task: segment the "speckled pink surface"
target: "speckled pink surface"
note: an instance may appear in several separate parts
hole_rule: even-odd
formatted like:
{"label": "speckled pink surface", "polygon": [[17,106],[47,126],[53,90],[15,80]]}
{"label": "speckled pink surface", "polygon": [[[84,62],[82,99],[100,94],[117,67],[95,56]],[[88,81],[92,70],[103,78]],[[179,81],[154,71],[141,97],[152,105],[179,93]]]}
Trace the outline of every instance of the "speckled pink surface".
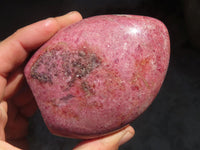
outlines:
{"label": "speckled pink surface", "polygon": [[50,131],[54,134],[67,137],[78,138],[91,138],[101,136],[114,131],[126,125],[140,115],[150,105],[157,94],[163,82],[168,67],[170,51],[170,44],[168,32],[164,24],[157,20],[149,17],[129,15],[105,15],[88,18],[61,30],[38,50],[30,60],[25,68],[25,75],[28,83],[34,95],[45,122]]}

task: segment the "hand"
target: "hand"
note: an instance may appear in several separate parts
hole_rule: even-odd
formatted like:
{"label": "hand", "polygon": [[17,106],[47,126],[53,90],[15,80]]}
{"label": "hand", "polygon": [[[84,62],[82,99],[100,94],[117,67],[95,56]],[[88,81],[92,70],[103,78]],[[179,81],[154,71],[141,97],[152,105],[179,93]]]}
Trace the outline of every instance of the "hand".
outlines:
{"label": "hand", "polygon": [[[28,126],[28,118],[33,115],[37,108],[37,106],[32,94],[24,78],[23,71],[24,66],[27,58],[29,54],[39,47],[57,32],[61,28],[69,25],[78,21],[82,19],[81,15],[77,12],[72,12],[62,16],[54,18],[49,18],[35,23],[27,26],[18,30],[12,35],[0,43],[0,150],[20,150],[16,147],[27,149],[27,143],[26,138]],[[85,141],[77,146],[74,150],[83,150],[85,149],[90,150],[100,149],[107,150],[113,150],[117,149],[122,144],[128,141],[134,134],[134,130],[131,126],[127,126],[127,127],[111,135],[97,139]]]}

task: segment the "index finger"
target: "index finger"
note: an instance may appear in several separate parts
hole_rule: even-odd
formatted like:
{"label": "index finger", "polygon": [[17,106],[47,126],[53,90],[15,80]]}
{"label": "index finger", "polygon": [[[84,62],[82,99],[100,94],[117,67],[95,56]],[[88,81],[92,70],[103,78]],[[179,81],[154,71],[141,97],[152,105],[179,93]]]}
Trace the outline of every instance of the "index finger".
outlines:
{"label": "index finger", "polygon": [[72,12],[62,16],[54,18],[49,18],[35,23],[27,26],[18,30],[12,35],[0,43],[0,75],[4,77],[6,77],[8,74],[10,72],[15,68],[24,62],[30,52],[40,46],[51,37],[61,28],[65,26],[69,25],[82,19],[81,15],[77,12]]}

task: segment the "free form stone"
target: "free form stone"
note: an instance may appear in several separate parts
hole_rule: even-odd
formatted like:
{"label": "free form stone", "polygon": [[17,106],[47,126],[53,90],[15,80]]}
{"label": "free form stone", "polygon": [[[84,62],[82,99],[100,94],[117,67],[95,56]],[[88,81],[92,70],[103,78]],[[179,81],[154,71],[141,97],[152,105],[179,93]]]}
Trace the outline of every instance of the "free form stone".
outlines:
{"label": "free form stone", "polygon": [[115,131],[123,127],[132,121],[142,113],[150,105],[157,94],[163,82],[168,67],[170,51],[170,44],[168,32],[164,24],[156,19],[142,16],[126,15],[103,15],[88,18],[62,29],[36,52],[25,67],[25,75],[28,83],[34,95],[44,120],[47,126],[52,133],[57,135],[74,138],[93,138],[105,135]]}

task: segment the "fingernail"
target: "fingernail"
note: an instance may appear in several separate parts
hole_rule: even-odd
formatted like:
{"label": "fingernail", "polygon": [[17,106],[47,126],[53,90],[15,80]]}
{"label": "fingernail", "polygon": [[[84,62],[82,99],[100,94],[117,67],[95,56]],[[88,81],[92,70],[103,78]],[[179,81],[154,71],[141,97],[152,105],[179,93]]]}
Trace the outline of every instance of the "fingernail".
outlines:
{"label": "fingernail", "polygon": [[129,131],[126,131],[126,132],[122,137],[119,142],[119,146],[120,146],[129,141],[134,135],[135,134]]}
{"label": "fingernail", "polygon": [[72,15],[78,12],[76,11],[72,11],[66,14],[67,15]]}

